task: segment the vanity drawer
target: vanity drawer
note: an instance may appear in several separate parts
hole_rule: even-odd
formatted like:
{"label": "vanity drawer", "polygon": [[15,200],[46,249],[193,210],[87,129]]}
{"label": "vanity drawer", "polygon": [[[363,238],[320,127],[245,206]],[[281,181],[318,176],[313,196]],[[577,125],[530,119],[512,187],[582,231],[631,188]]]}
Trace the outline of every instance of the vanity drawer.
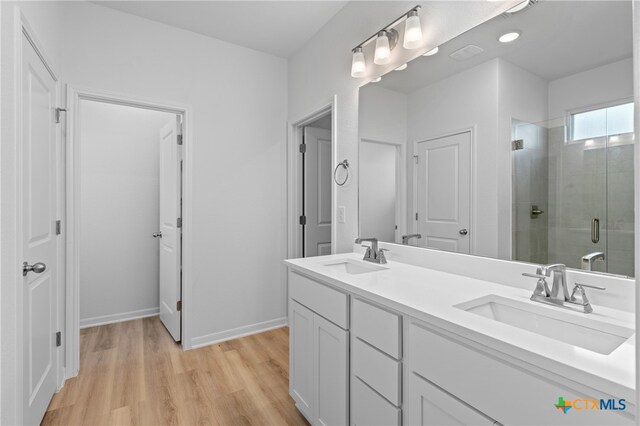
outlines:
{"label": "vanity drawer", "polygon": [[[465,340],[417,323],[411,323],[408,329],[408,346],[406,356],[406,368],[409,374],[417,373],[456,398],[488,416],[503,424],[570,424],[591,425],[606,424],[613,425],[634,423],[632,414],[635,408],[627,400],[627,411],[623,412],[601,410],[585,411],[576,411],[565,415],[554,407],[559,397],[569,400],[582,399],[607,399],[620,397],[615,395],[608,395],[594,390],[586,394],[570,388],[571,383],[560,377],[561,384],[542,377],[520,366],[475,348],[466,344]],[[405,399],[409,412],[415,412],[416,399],[414,395],[409,395]]]}
{"label": "vanity drawer", "polygon": [[353,374],[363,381],[384,397],[395,405],[399,407],[401,399],[401,363],[357,338],[355,338],[353,342],[352,355],[352,364]]}
{"label": "vanity drawer", "polygon": [[401,425],[401,410],[395,407],[379,395],[356,377],[352,377],[351,398],[351,425],[374,426],[380,425],[382,426]]}
{"label": "vanity drawer", "polygon": [[377,307],[358,299],[353,299],[352,311],[352,327],[354,335],[381,350],[396,359],[401,359],[401,317],[396,314]]}
{"label": "vanity drawer", "polygon": [[301,275],[293,271],[289,271],[289,297],[344,329],[349,329],[348,312],[349,296],[346,294],[331,288],[319,282]]}

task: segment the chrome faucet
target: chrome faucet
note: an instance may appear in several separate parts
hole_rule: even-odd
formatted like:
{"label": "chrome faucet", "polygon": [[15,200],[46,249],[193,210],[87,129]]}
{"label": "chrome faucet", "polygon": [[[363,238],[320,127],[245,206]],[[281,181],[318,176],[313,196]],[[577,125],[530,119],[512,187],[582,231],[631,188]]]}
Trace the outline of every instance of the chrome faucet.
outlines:
{"label": "chrome faucet", "polygon": [[[530,300],[562,307],[569,309],[578,310],[587,313],[591,313],[593,309],[586,295],[584,287],[602,290],[606,288],[584,284],[575,283],[574,288],[571,295],[569,295],[566,278],[566,266],[563,264],[552,264],[538,267],[535,274],[523,273],[523,276],[538,278],[536,286]],[[546,279],[553,277],[552,286],[550,290],[546,281]]]}
{"label": "chrome faucet", "polygon": [[581,268],[584,270],[591,271],[593,266],[594,262],[598,260],[605,260],[605,256],[604,252],[594,252],[586,255],[582,257],[581,262]]}
{"label": "chrome faucet", "polygon": [[[541,273],[549,278],[553,272],[553,280],[551,290],[551,292],[548,297],[560,301],[568,301],[570,296],[569,295],[566,280],[566,265],[562,264],[554,264],[550,265],[545,265],[541,266]],[[560,291],[562,291],[562,295],[560,295]]]}
{"label": "chrome faucet", "polygon": [[413,238],[421,239],[423,235],[419,234],[409,234],[407,235],[403,235],[402,238],[402,244],[404,245],[408,245],[409,240]]}
{"label": "chrome faucet", "polygon": [[378,242],[377,238],[356,238],[355,241],[356,244],[360,244],[363,242],[369,242],[372,244],[369,246],[363,245],[363,247],[368,247],[362,260],[376,263],[383,264],[387,263],[385,255],[383,249],[378,249]]}

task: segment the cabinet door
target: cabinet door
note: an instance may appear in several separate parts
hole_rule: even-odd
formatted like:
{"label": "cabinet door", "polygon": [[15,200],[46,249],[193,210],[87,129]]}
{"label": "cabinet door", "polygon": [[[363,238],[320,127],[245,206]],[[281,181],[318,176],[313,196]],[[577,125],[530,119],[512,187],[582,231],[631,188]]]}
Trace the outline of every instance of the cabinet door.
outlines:
{"label": "cabinet door", "polygon": [[348,396],[348,332],[319,316],[314,315],[314,329],[315,351],[317,359],[317,363],[315,371],[316,375],[317,396],[314,419],[318,425],[348,425],[348,409],[349,405]]}
{"label": "cabinet door", "polygon": [[431,426],[460,425],[493,425],[494,421],[452,395],[412,372],[409,378],[409,386],[407,423],[411,425]]}
{"label": "cabinet door", "polygon": [[314,375],[314,345],[314,313],[308,309],[292,300],[289,300],[289,304],[290,348],[289,352],[290,370],[290,394],[295,401],[297,407],[307,419],[313,419],[313,409],[315,396]]}

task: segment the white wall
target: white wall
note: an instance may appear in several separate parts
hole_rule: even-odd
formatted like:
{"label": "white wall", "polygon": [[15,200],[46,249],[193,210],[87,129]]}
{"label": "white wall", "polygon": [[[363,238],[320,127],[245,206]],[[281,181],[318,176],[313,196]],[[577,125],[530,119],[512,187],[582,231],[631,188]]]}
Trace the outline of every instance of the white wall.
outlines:
{"label": "white wall", "polygon": [[549,82],[548,91],[548,98],[549,120],[563,117],[568,111],[598,105],[604,103],[633,98],[633,68],[632,57],[619,61]]}
{"label": "white wall", "polygon": [[151,234],[159,230],[159,135],[161,127],[177,119],[174,114],[93,101],[81,100],[79,117],[80,172],[80,325],[86,326],[158,313],[159,302],[159,243]]}
{"label": "white wall", "polygon": [[279,324],[286,315],[284,279],[281,261],[285,253],[286,230],[285,165],[287,68],[286,60],[85,2],[69,2],[64,6],[66,16],[64,69],[70,85],[191,106],[192,135],[186,141],[193,153],[192,243],[191,298],[184,306],[190,319],[191,334],[184,345],[203,344],[250,327]]}
{"label": "white wall", "polygon": [[[408,138],[411,144],[433,138],[469,129],[473,130],[472,149],[472,222],[471,226],[472,238],[471,252],[479,255],[496,257],[498,249],[497,242],[497,218],[498,198],[496,157],[497,153],[498,75],[498,60],[492,60],[423,88],[409,95],[408,111]],[[414,163],[409,162],[409,175],[413,176]],[[413,195],[413,187],[407,193]]]}
{"label": "white wall", "polygon": [[[21,420],[21,389],[17,379],[19,371],[19,347],[22,343],[20,336],[18,316],[22,314],[18,309],[18,302],[22,289],[22,279],[20,268],[22,261],[21,254],[17,250],[17,180],[16,158],[17,152],[16,93],[14,84],[16,60],[15,37],[20,35],[20,29],[15,19],[15,7],[19,6],[47,53],[50,61],[59,74],[61,61],[63,17],[62,10],[56,5],[46,2],[19,2],[1,1],[0,6],[0,127],[2,143],[0,145],[0,283],[0,342],[0,424],[19,424]],[[63,300],[63,295],[59,293],[59,300]]]}
{"label": "white wall", "polygon": [[[384,27],[390,21],[415,6],[416,2],[401,1],[391,2],[349,2],[332,20],[331,20],[297,53],[289,61],[289,122],[295,122],[307,116],[329,102],[332,96],[337,95],[336,116],[337,152],[333,155],[341,160],[345,158],[351,163],[354,179],[343,187],[334,186],[336,193],[336,206],[346,206],[346,223],[336,223],[337,235],[336,248],[338,252],[352,251],[352,243],[358,232],[357,160],[358,138],[358,88],[375,76],[391,70],[435,46],[448,40],[509,8],[518,1],[496,2],[462,1],[458,2],[418,2],[422,7],[420,15],[426,42],[423,48],[411,51],[398,48],[394,50],[392,63],[383,67],[369,65],[370,75],[361,79],[354,79],[350,75],[351,49],[378,29]],[[370,49],[364,49],[369,53],[367,61],[371,61]]]}
{"label": "white wall", "polygon": [[407,107],[408,97],[406,94],[390,90],[374,84],[369,84],[359,89],[359,135],[360,139],[365,139],[405,145],[407,140]]}
{"label": "white wall", "polygon": [[546,120],[548,115],[548,109],[547,82],[538,76],[508,62],[500,59],[498,63],[498,126],[496,144],[496,154],[498,198],[498,215],[497,242],[498,246],[497,257],[508,260],[512,259],[512,186],[512,153],[511,148],[512,126],[512,118],[529,123],[540,123]]}

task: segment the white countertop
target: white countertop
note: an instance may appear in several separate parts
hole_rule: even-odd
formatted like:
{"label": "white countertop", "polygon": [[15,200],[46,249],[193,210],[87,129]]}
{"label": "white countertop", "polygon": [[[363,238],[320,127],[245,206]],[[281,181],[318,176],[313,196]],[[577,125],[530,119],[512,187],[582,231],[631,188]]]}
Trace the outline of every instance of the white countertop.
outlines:
{"label": "white countertop", "polygon": [[586,314],[529,301],[535,282],[530,291],[513,287],[393,261],[385,263],[386,270],[354,275],[326,266],[337,261],[348,259],[361,260],[363,255],[355,253],[342,254],[283,261],[290,268],[346,291],[364,297],[407,315],[430,323],[463,337],[558,375],[558,382],[563,377],[604,392],[615,398],[623,398],[630,402],[635,400],[635,334],[610,354],[605,355],[565,343],[462,310],[454,305],[492,294],[526,303],[534,303],[540,309],[561,310],[567,314],[590,319],[617,326],[635,329],[635,319],[632,313],[594,305],[594,313]]}

